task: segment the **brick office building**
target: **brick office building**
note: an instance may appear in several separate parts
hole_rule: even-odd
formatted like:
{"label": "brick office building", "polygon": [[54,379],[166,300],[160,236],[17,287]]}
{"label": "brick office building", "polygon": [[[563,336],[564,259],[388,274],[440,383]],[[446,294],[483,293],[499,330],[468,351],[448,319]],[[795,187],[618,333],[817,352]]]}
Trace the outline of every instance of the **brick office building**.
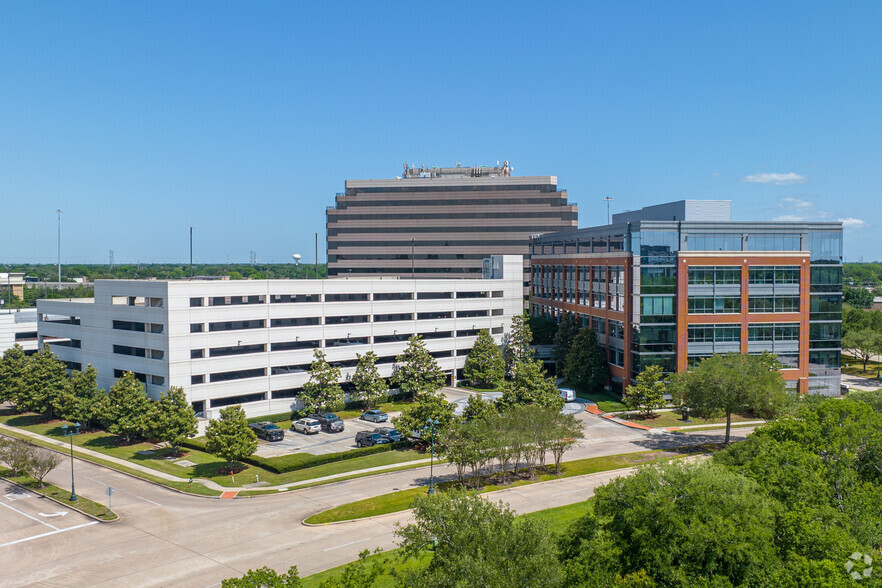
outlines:
{"label": "brick office building", "polygon": [[597,332],[600,343],[608,350],[613,390],[619,391],[648,365],[659,364],[667,372],[681,372],[704,357],[726,352],[759,353],[766,351],[777,353],[788,388],[830,395],[839,394],[842,284],[842,223],[732,222],[729,201],[680,201],[615,215],[609,225],[543,235],[532,240],[532,284],[531,313],[558,319],[565,313],[572,313]]}

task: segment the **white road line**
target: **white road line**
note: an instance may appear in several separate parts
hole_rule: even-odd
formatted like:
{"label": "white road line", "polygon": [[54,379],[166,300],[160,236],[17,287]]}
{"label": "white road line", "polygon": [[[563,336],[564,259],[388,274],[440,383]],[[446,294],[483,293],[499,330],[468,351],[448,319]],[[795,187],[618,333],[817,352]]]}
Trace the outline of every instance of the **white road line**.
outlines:
{"label": "white road line", "polygon": [[[145,501],[160,507],[162,506],[161,504],[134,494],[123,489],[119,488],[115,488],[115,490],[128,494],[134,497]],[[92,478],[86,477],[84,475],[84,478],[97,482],[101,484],[107,484],[104,481]]]}
{"label": "white road line", "polygon": [[16,540],[1,544],[0,543],[0,548],[9,546],[40,538],[77,529],[88,526],[98,524],[98,520],[71,527],[48,532],[41,534]]}
{"label": "white road line", "polygon": [[58,528],[42,520],[30,515],[11,506],[4,503],[0,503],[1,505],[14,511],[26,517],[49,527],[53,529],[58,530]]}
{"label": "white road line", "polygon": [[352,545],[370,540],[372,537],[361,539],[333,547],[322,550],[325,552],[345,547]]}

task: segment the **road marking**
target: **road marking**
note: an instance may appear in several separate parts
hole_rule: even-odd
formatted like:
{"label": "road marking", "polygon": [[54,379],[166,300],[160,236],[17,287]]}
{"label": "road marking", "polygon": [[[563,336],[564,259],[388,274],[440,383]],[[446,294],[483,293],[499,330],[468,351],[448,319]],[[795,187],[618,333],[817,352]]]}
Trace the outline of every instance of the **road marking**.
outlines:
{"label": "road marking", "polygon": [[349,546],[370,540],[372,537],[361,539],[333,547],[322,550],[325,552],[345,547]]}
{"label": "road marking", "polygon": [[19,492],[15,492],[4,495],[8,500],[13,501],[30,498],[30,495],[23,491]]}
{"label": "road marking", "polygon": [[45,517],[51,517],[62,516],[62,517],[69,513],[65,512],[61,512],[53,513],[49,514],[40,512],[39,515]]}
{"label": "road marking", "polygon": [[58,530],[58,528],[48,523],[28,514],[13,507],[4,503],[0,503],[3,506],[21,514],[26,517],[42,524],[48,526],[53,529]]}
{"label": "road marking", "polygon": [[88,526],[98,524],[98,520],[67,528],[63,529],[56,529],[56,530],[29,537],[16,540],[1,544],[0,543],[0,548],[9,546],[40,538],[77,529]]}
{"label": "road marking", "polygon": [[[119,488],[114,488],[115,491],[120,491],[127,494],[139,499],[161,507],[162,505],[158,503],[127,491],[123,489]],[[101,484],[107,484],[104,481],[84,476],[84,478],[97,482]]]}

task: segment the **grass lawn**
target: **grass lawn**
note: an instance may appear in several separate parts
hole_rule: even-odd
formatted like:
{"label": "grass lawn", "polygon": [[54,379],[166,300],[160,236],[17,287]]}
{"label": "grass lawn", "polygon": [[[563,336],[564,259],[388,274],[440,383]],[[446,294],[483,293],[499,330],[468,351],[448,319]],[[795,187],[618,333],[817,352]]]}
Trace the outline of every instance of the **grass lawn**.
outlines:
{"label": "grass lawn", "polygon": [[[369,556],[367,560],[369,565],[378,562],[385,571],[374,586],[378,588],[393,588],[396,584],[396,575],[419,566],[427,565],[431,557],[431,552],[425,552],[423,557],[415,560],[402,561],[400,550],[396,549]],[[564,533],[572,523],[588,511],[593,510],[593,498],[586,501],[539,511],[520,516],[541,521],[545,523],[553,534],[560,535]],[[323,581],[339,577],[348,563],[340,566],[303,578],[303,588],[317,588]]]}
{"label": "grass lawn", "polygon": [[[690,415],[690,422],[684,422],[680,414],[668,411],[669,412],[658,412],[646,419],[641,415],[637,413],[630,413],[618,415],[621,418],[636,423],[652,427],[676,427],[696,425],[721,424],[725,425],[725,417],[709,419],[701,419]],[[740,415],[732,414],[732,424],[739,422],[762,420],[761,418],[749,415]]]}
{"label": "grass lawn", "polygon": [[[395,450],[326,464],[282,474],[276,474],[259,467],[245,464],[246,468],[232,476],[219,472],[226,467],[226,462],[208,453],[193,449],[182,449],[182,456],[172,457],[170,449],[145,442],[120,445],[117,436],[103,431],[77,434],[73,437],[74,445],[92,450],[182,478],[206,478],[228,488],[258,481],[276,485],[305,480],[369,468],[408,462],[423,459],[425,455],[413,449]],[[62,441],[69,441],[62,434],[63,421],[44,422],[38,415],[12,415],[7,411],[0,414],[0,422]],[[151,479],[175,488],[204,493],[196,488],[205,488],[200,484],[193,484],[169,482],[161,478]],[[192,462],[194,466],[184,466],[174,463],[180,460]],[[109,462],[102,463],[117,469],[125,469]],[[136,470],[129,470],[136,475],[149,478]],[[217,495],[216,491],[207,491],[212,495]],[[304,453],[304,459],[312,458]],[[101,462],[92,458],[87,458],[92,461]]]}
{"label": "grass lawn", "polygon": [[19,476],[15,477],[11,476],[11,469],[5,468],[0,468],[0,476],[6,479],[17,483],[36,493],[44,495],[55,499],[64,504],[75,508],[87,513],[100,519],[110,521],[119,518],[116,514],[109,513],[107,506],[100,504],[82,496],[78,495],[78,499],[75,503],[70,501],[70,490],[61,488],[47,483],[41,488],[38,481],[28,476]]}
{"label": "grass lawn", "polygon": [[595,402],[598,406],[599,409],[605,412],[615,412],[627,410],[627,407],[616,397],[610,394],[602,393],[584,393],[581,392],[577,393],[577,400],[590,401]]}
{"label": "grass lawn", "polygon": [[[512,483],[504,485],[491,483],[499,478],[495,476],[489,483],[481,487],[481,492],[487,492],[539,482],[625,468],[672,458],[707,451],[706,447],[694,447],[681,450],[654,450],[570,461],[562,463],[562,473],[558,475],[552,472],[541,473],[531,480],[524,477]],[[422,486],[366,499],[339,506],[308,517],[305,522],[313,524],[318,524],[363,518],[408,510],[415,496],[426,493],[426,487]],[[457,485],[457,482],[445,482],[435,486],[441,491]]]}
{"label": "grass lawn", "polygon": [[841,371],[846,374],[869,378],[876,378],[880,370],[882,370],[882,363],[871,361],[867,362],[867,369],[863,370],[863,361],[848,355],[843,354],[841,357]]}

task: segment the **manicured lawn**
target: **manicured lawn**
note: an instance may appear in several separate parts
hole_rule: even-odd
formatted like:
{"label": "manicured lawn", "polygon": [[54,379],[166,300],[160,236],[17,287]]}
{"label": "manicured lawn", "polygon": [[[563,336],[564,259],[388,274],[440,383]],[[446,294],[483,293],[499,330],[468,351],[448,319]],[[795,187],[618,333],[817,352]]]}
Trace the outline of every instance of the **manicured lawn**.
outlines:
{"label": "manicured lawn", "polygon": [[[709,419],[701,419],[690,415],[690,422],[684,422],[680,414],[668,411],[669,412],[658,412],[649,418],[645,418],[641,415],[637,413],[629,413],[617,415],[621,418],[636,423],[652,427],[676,427],[696,425],[721,424],[725,425],[725,417]],[[749,415],[732,415],[732,423],[761,420],[761,418]]]}
{"label": "manicured lawn", "polygon": [[44,487],[40,487],[38,481],[28,476],[23,476],[11,477],[12,470],[5,468],[0,468],[0,476],[23,486],[36,493],[51,497],[62,503],[73,507],[103,520],[115,520],[119,517],[115,514],[109,513],[107,506],[100,504],[78,494],[78,499],[75,503],[70,501],[70,490],[61,488],[47,483],[45,483]]}
{"label": "manicured lawn", "polygon": [[586,501],[539,511],[523,515],[526,518],[535,519],[545,523],[550,531],[557,535],[563,534],[573,522],[583,516],[586,512],[593,511],[594,503],[594,498],[592,497]]}
{"label": "manicured lawn", "polygon": [[882,363],[871,361],[867,362],[867,369],[863,370],[863,361],[848,355],[841,355],[841,371],[846,374],[868,378],[877,378],[879,371],[882,370]]}
{"label": "manicured lawn", "polygon": [[[669,459],[679,456],[704,452],[707,448],[700,447],[674,451],[655,450],[610,456],[605,456],[571,461],[562,463],[562,473],[558,475],[551,472],[541,473],[531,480],[526,478],[504,485],[490,483],[481,487],[481,493],[539,482],[631,467],[635,465]],[[317,524],[363,518],[407,510],[416,496],[427,492],[426,486],[421,486],[378,496],[346,504],[321,512],[306,519],[306,523]],[[456,482],[446,482],[435,486],[442,491],[459,484]]]}
{"label": "manicured lawn", "polygon": [[614,412],[627,410],[627,408],[618,398],[608,394],[602,393],[580,393],[577,394],[577,399],[582,400],[592,401],[597,404],[599,409],[605,412]]}

